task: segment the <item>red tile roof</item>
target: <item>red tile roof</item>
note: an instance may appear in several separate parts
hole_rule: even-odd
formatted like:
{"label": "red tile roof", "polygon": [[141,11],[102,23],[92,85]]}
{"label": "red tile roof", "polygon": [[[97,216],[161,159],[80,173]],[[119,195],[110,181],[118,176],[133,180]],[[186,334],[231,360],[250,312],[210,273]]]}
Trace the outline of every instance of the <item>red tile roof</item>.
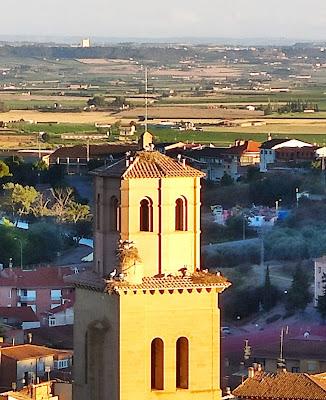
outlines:
{"label": "red tile roof", "polygon": [[219,275],[202,272],[197,272],[189,276],[185,276],[149,277],[144,277],[141,284],[133,284],[126,281],[121,281],[112,279],[107,281],[107,290],[110,292],[122,292],[126,290],[174,290],[183,289],[188,290],[195,289],[199,290],[204,289],[210,289],[214,288],[222,291],[231,285],[227,280],[227,279]]}
{"label": "red tile roof", "polygon": [[[304,338],[302,337],[297,337],[285,339],[284,344],[284,355],[285,359],[306,359],[326,361],[326,338],[317,336],[309,336],[308,338]],[[254,346],[253,351],[253,356],[257,358],[267,358],[276,360],[279,356],[279,341],[276,341],[272,343],[265,343],[259,346]]]}
{"label": "red tile roof", "polygon": [[19,268],[13,268],[11,269],[7,268],[1,271],[0,272],[0,286],[19,288],[31,289],[40,288],[54,288],[71,287],[71,284],[65,281],[65,276],[73,275],[73,270],[68,267],[58,267],[55,266],[51,267],[40,267],[36,269],[32,270],[22,270]]}
{"label": "red tile roof", "polygon": [[161,178],[178,177],[205,177],[204,173],[192,167],[181,161],[178,161],[156,151],[140,151],[135,154],[134,158],[128,160],[124,159],[108,166],[97,169],[92,173],[101,176],[119,177],[123,179]]}
{"label": "red tile roof", "polygon": [[[91,158],[109,155],[120,154],[125,153],[129,151],[136,151],[139,145],[135,145],[107,144],[101,145],[89,145],[89,157]],[[80,158],[87,158],[87,145],[77,145],[75,146],[67,146],[61,147],[54,151],[50,156],[51,160],[55,160],[58,158],[69,158],[73,159]]]}
{"label": "red tile roof", "polygon": [[69,302],[65,302],[64,304],[57,306],[59,307],[52,308],[49,312],[49,314],[56,314],[60,312],[64,311],[70,308],[73,308],[73,303]]}
{"label": "red tile roof", "polygon": [[36,315],[32,308],[28,306],[24,307],[0,307],[0,318],[12,318],[20,322],[38,322],[39,320]]}
{"label": "red tile roof", "polygon": [[324,377],[319,375],[314,376],[302,373],[298,373],[280,372],[276,374],[270,374],[263,372],[255,372],[254,377],[246,379],[243,384],[242,384],[233,391],[233,395],[240,399],[271,400],[279,400],[283,399],[290,400],[326,400],[326,391]]}
{"label": "red tile roof", "polygon": [[48,327],[35,328],[25,331],[32,334],[32,339],[34,344],[38,344],[38,345],[54,347],[58,349],[73,349],[73,325],[66,325],[62,326]]}
{"label": "red tile roof", "polygon": [[52,356],[50,355],[57,356],[66,355],[70,357],[72,356],[72,352],[64,350],[59,350],[43,346],[39,346],[28,344],[23,344],[25,345],[20,345],[3,348],[0,351],[3,356],[17,360],[17,361],[41,357]]}

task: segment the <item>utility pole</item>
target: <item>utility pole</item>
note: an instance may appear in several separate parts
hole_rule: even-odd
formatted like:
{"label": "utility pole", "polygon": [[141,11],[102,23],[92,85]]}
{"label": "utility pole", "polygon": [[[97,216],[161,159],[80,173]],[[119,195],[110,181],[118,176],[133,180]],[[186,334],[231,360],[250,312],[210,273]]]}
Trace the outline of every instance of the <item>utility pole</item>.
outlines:
{"label": "utility pole", "polygon": [[264,234],[263,227],[261,227],[260,234],[261,243],[260,254],[260,264],[263,269],[264,266],[265,251],[264,246]]}
{"label": "utility pole", "polygon": [[246,238],[246,219],[244,215],[243,216],[243,233],[242,231],[243,240],[247,239]]}
{"label": "utility pole", "polygon": [[323,156],[321,157],[321,161],[322,177],[322,183],[324,191],[324,193],[326,188],[325,171],[325,157]]}
{"label": "utility pole", "polygon": [[147,132],[148,128],[148,70],[146,65],[145,70],[145,132]]}

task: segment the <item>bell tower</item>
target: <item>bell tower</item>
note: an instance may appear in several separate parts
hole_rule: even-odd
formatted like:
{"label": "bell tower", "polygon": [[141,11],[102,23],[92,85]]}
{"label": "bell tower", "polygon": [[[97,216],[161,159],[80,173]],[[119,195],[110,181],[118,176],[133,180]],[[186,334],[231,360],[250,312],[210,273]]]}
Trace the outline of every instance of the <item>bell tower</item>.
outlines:
{"label": "bell tower", "polygon": [[114,165],[95,172],[96,221],[95,228],[95,263],[97,272],[105,277],[116,268],[116,244],[118,240],[131,241],[137,246],[142,262],[144,276],[152,276],[160,274],[178,273],[179,269],[184,267],[193,272],[200,267],[200,179],[205,174],[185,164],[185,161],[176,161],[157,152],[149,151],[143,151],[120,161]]}
{"label": "bell tower", "polygon": [[76,283],[75,328],[75,375],[74,400],[143,400],[162,399],[217,400],[221,398],[219,361],[220,355],[220,319],[217,296],[231,284],[222,276],[202,271],[200,264],[200,180],[204,174],[186,164],[185,160],[174,160],[155,151],[140,151],[135,154],[94,172],[95,186],[95,249],[94,272],[80,275]]}

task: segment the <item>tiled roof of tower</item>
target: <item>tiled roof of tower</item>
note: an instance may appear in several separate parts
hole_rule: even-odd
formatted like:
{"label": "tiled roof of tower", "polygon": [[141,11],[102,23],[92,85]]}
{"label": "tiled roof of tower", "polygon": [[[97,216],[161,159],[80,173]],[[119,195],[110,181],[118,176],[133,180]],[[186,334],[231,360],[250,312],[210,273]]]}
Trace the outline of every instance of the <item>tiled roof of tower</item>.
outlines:
{"label": "tiled roof of tower", "polygon": [[182,161],[178,161],[156,151],[138,151],[133,158],[128,159],[123,159],[115,163],[108,166],[96,169],[93,174],[101,176],[118,177],[125,179],[154,178],[185,177],[204,177],[205,173],[194,168]]}
{"label": "tiled roof of tower", "polygon": [[214,288],[223,290],[232,285],[222,276],[203,272],[199,272],[188,276],[179,276],[149,277],[145,277],[142,279],[142,283],[138,284],[131,283],[127,281],[121,281],[112,279],[107,281],[107,292],[117,292],[127,290],[158,290],[199,289],[210,289]]}
{"label": "tiled roof of tower", "polygon": [[326,400],[326,391],[324,381],[325,377],[320,375],[310,375],[303,373],[296,373],[282,372],[275,374],[271,374],[263,372],[256,372],[254,377],[246,379],[243,384],[242,384],[233,391],[233,395],[240,399],[251,399],[272,400],[276,399],[301,400]]}

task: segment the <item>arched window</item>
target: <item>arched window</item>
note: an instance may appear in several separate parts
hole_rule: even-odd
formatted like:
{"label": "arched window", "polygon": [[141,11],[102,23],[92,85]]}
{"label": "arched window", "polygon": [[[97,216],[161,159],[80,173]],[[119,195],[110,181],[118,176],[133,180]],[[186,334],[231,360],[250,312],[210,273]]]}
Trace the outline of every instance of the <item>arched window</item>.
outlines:
{"label": "arched window", "polygon": [[155,338],[151,344],[151,390],[164,390],[164,345],[163,340],[159,338]]}
{"label": "arched window", "polygon": [[180,231],[186,231],[187,229],[187,200],[183,197],[176,199],[175,206],[175,230]]}
{"label": "arched window", "polygon": [[112,196],[110,200],[110,230],[113,231],[118,231],[119,229],[119,205],[118,199],[114,196]]}
{"label": "arched window", "polygon": [[177,340],[176,347],[176,388],[188,389],[189,385],[189,340],[185,337],[181,337]]}
{"label": "arched window", "polygon": [[140,203],[140,231],[144,231],[151,232],[153,231],[153,208],[151,199],[147,198],[144,198]]}

